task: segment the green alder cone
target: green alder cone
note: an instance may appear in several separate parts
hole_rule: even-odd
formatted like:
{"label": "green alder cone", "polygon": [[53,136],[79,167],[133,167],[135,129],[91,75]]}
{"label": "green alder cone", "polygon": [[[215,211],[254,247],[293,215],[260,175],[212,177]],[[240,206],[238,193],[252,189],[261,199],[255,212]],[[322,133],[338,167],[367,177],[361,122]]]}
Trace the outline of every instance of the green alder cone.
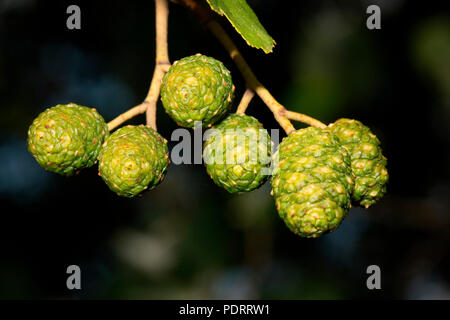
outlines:
{"label": "green alder cone", "polygon": [[271,149],[272,143],[269,135],[260,122],[253,117],[246,115],[232,114],[227,117],[215,127],[205,143],[203,155],[206,168],[208,173],[216,184],[231,193],[244,192],[252,191],[262,185],[266,180],[270,172],[271,154]]}
{"label": "green alder cone", "polygon": [[219,61],[213,58],[198,54],[197,55],[189,56],[175,62],[169,69],[162,80],[161,93],[161,98],[164,107],[169,116],[181,126],[192,128],[195,121],[202,121],[203,127],[210,127],[230,111],[232,101],[234,97],[234,87],[229,70]]}
{"label": "green alder cone", "polygon": [[334,136],[326,130],[310,127],[297,131],[284,138],[273,158],[274,168],[272,180],[273,194],[279,214],[291,231],[303,237],[313,238],[318,237],[325,233],[334,231],[340,224],[346,215],[351,205],[351,200],[350,196],[353,191],[354,184],[352,178],[349,155]]}
{"label": "green alder cone", "polygon": [[84,168],[90,167],[96,163],[104,141],[109,134],[106,123],[100,114],[94,109],[71,103],[64,105],[57,105],[47,109],[38,116],[33,122],[29,128],[28,133],[27,146],[29,151],[40,165],[46,170],[63,175],[70,176]]}
{"label": "green alder cone", "polygon": [[360,121],[342,118],[330,125],[331,132],[338,138],[341,143],[349,152],[351,159],[351,166],[355,181],[355,188],[352,196],[355,201],[367,208],[381,199],[386,192],[386,187],[389,177],[386,166],[388,160],[383,156],[379,139],[371,132],[369,128],[363,125]]}
{"label": "green alder cone", "polygon": [[153,129],[147,126],[142,125],[136,126],[128,125],[117,130],[107,139],[99,156],[99,174],[111,190],[123,197],[133,197],[139,194],[145,190],[150,190],[154,188],[164,179],[167,167],[170,163],[168,152],[167,141],[158,133]]}

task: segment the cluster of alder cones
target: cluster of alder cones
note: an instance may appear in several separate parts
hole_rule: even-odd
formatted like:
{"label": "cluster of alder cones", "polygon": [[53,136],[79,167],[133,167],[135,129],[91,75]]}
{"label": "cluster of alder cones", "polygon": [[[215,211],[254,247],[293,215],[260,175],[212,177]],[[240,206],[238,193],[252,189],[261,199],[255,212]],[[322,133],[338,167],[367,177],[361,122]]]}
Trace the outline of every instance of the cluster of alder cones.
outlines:
{"label": "cluster of alder cones", "polygon": [[[287,135],[273,155],[271,137],[256,118],[244,114],[230,113],[234,94],[234,87],[229,70],[219,60],[198,54],[176,61],[162,79],[161,98],[165,110],[178,125],[191,128],[197,120],[205,127],[214,126],[215,132],[205,142],[203,154],[207,172],[216,184],[231,193],[249,192],[261,186],[271,174],[272,191],[280,217],[293,232],[303,237],[316,237],[334,230],[339,226],[352,204],[360,205],[367,208],[376,202],[385,194],[388,175],[379,140],[369,129],[357,120],[341,119],[324,128],[308,127]],[[41,113],[33,122],[28,131],[28,149],[42,167],[56,173],[69,176],[98,162],[99,174],[111,190],[120,196],[133,197],[155,187],[163,180],[170,161],[166,140],[151,127],[143,125],[122,127],[110,134],[103,117],[94,109],[70,103],[52,107]]]}

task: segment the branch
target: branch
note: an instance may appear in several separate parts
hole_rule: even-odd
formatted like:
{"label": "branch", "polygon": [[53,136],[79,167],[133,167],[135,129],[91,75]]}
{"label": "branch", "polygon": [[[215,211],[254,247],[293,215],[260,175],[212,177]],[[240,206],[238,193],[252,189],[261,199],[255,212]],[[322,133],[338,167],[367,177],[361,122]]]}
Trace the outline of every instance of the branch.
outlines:
{"label": "branch", "polygon": [[156,117],[157,103],[160,91],[161,82],[164,76],[164,71],[157,65],[155,68],[153,76],[149,90],[147,96],[143,102],[146,106],[146,124],[156,130],[157,130],[156,123]]}
{"label": "branch", "polygon": [[249,104],[253,97],[254,97],[255,93],[251,88],[247,88],[242,97],[237,109],[236,113],[239,114],[245,114],[245,112]]}
{"label": "branch", "polygon": [[146,97],[142,103],[130,109],[117,117],[108,123],[108,130],[110,131],[117,127],[126,121],[142,113],[146,112],[146,124],[156,130],[156,117],[157,103],[160,92],[161,82],[170,65],[168,54],[167,34],[168,24],[168,15],[169,13],[167,0],[155,0],[155,11],[156,21],[155,25],[156,31],[156,63],[150,87]]}
{"label": "branch", "polygon": [[156,119],[157,103],[160,92],[161,83],[165,73],[170,65],[168,53],[168,43],[167,39],[168,29],[168,16],[169,12],[167,0],[155,0],[156,24],[156,64],[152,81],[148,94],[145,100],[148,104],[146,115],[146,119],[147,125],[151,126],[153,129],[157,130],[156,123]]}
{"label": "branch", "polygon": [[170,62],[168,52],[168,43],[167,39],[168,29],[168,14],[169,16],[168,1],[166,0],[155,0],[156,22],[156,61],[157,65],[170,65]]}
{"label": "branch", "polygon": [[[203,7],[195,0],[181,0],[199,19],[213,34],[221,43],[225,48],[236,65],[250,88],[254,90],[272,112],[276,120],[288,135],[296,130],[286,115],[287,109],[277,101],[271,94],[259,81],[231,39],[221,25],[212,17],[210,12]],[[325,126],[322,122],[302,114],[297,114],[302,116],[297,119],[309,125],[321,128]]]}
{"label": "branch", "polygon": [[138,115],[143,113],[147,110],[148,106],[148,105],[144,100],[144,102],[130,109],[124,113],[121,114],[109,122],[108,121],[107,127],[108,125],[108,131],[111,131],[119,126],[126,121]]}
{"label": "branch", "polygon": [[284,115],[289,119],[297,121],[304,123],[309,124],[312,126],[319,128],[325,128],[326,126],[325,124],[313,118],[301,113],[295,112],[286,109]]}

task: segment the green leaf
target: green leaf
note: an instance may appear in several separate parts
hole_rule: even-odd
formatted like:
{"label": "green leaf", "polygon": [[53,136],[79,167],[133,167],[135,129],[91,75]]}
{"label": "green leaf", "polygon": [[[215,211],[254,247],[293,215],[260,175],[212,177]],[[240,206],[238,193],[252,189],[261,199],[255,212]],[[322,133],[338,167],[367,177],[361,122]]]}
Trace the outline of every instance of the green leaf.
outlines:
{"label": "green leaf", "polygon": [[276,42],[267,32],[261,24],[256,15],[245,0],[207,0],[212,9],[220,15],[225,15],[236,30],[243,38],[247,43],[248,45],[262,50],[266,53],[271,53]]}

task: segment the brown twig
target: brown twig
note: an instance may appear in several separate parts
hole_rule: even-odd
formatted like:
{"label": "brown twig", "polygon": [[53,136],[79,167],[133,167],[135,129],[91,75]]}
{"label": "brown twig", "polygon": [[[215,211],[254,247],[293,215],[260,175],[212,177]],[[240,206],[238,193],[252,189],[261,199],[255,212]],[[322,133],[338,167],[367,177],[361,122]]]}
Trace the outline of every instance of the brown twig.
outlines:
{"label": "brown twig", "polygon": [[[285,107],[279,103],[263,85],[259,81],[231,39],[223,28],[211,15],[211,13],[202,6],[195,0],[180,0],[183,4],[196,14],[199,19],[213,34],[221,43],[225,48],[236,65],[250,88],[254,90],[272,112],[276,120],[288,135],[296,130],[286,115],[287,111]],[[297,120],[312,126],[319,127],[324,127],[325,125],[321,122],[306,115],[297,113],[298,117]]]}
{"label": "brown twig", "polygon": [[119,126],[126,121],[140,114],[144,113],[147,109],[148,106],[146,102],[144,102],[130,109],[124,113],[121,114],[109,122],[108,123],[108,130],[111,131]]}
{"label": "brown twig", "polygon": [[236,112],[238,114],[245,114],[245,112],[248,106],[255,94],[255,93],[251,88],[247,88],[243,95],[239,104]]}
{"label": "brown twig", "polygon": [[157,65],[170,65],[170,62],[168,52],[168,14],[169,16],[168,1],[166,0],[155,0],[156,30],[156,61]]}
{"label": "brown twig", "polygon": [[309,124],[312,126],[319,128],[325,128],[326,126],[325,124],[315,119],[304,114],[288,110],[285,110],[285,116],[289,119]]}
{"label": "brown twig", "polygon": [[139,114],[146,112],[146,124],[156,130],[156,117],[157,103],[160,92],[161,82],[170,65],[170,62],[168,54],[167,33],[168,25],[168,15],[169,13],[167,0],[155,0],[155,11],[156,21],[155,25],[156,31],[156,63],[152,79],[148,93],[146,97],[142,103],[130,109],[117,117],[108,123],[108,130],[112,130],[128,120]]}

